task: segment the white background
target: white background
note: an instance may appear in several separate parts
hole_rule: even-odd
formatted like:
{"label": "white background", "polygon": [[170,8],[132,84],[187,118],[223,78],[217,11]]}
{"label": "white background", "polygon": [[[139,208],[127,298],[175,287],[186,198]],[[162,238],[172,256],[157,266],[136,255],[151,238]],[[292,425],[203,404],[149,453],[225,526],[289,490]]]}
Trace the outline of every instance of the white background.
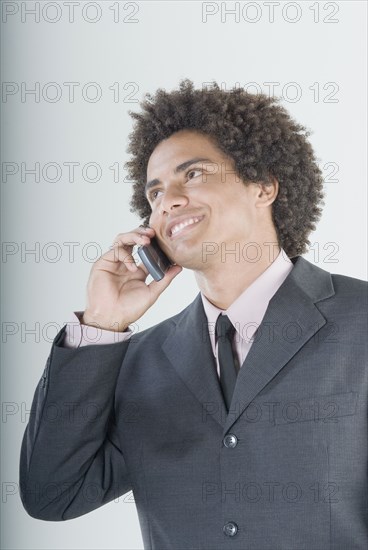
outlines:
{"label": "white background", "polygon": [[[326,196],[323,216],[310,240],[314,247],[305,257],[327,271],[367,279],[366,110],[366,2],[145,2],[81,1],[74,4],[74,20],[65,2],[2,2],[2,222],[3,270],[2,287],[2,549],[137,549],[143,546],[133,499],[128,495],[76,520],[57,523],[34,520],[23,510],[17,489],[20,446],[34,392],[56,333],[69,319],[72,311],[84,310],[87,278],[94,259],[109,248],[117,234],[137,226],[141,221],[129,211],[130,183],[124,182],[127,138],[132,126],[128,111],[135,110],[146,92],[153,93],[157,88],[174,89],[182,78],[189,77],[198,88],[214,79],[228,90],[236,84],[283,97],[282,103],[297,120],[313,131],[310,139],[326,178]],[[140,330],[182,310],[198,293],[192,273],[184,271],[139,322]],[[49,163],[57,163],[61,170],[59,182],[46,181],[56,176],[56,170],[41,171]],[[21,168],[29,168],[40,162],[40,182]],[[89,163],[98,163],[102,174],[98,182],[89,181],[97,174]],[[70,181],[67,164],[77,162],[74,181]],[[71,101],[67,82],[79,83]],[[21,94],[39,85],[39,101],[31,94]],[[110,167],[116,162],[121,171],[117,182]],[[39,22],[26,10],[40,12]],[[101,99],[93,101],[96,89],[101,91]],[[13,167],[15,175],[3,174]],[[61,97],[53,102],[57,90]]]}

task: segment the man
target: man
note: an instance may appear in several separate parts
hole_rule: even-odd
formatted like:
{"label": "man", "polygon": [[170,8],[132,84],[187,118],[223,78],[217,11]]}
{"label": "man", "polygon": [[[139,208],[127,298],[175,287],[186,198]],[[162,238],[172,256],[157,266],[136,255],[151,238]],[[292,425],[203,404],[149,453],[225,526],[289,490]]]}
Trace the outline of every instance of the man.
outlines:
{"label": "man", "polygon": [[[368,541],[367,492],[367,439],[366,282],[346,276],[332,275],[302,258],[321,211],[322,178],[302,126],[296,124],[274,98],[250,95],[239,89],[224,93],[216,84],[211,90],[196,90],[187,79],[171,94],[161,90],[143,102],[130,138],[128,170],[134,184],[132,206],[144,220],[144,226],[117,236],[114,246],[93,265],[88,284],[88,303],[84,312],[75,312],[81,323],[77,342],[69,324],[57,334],[34,400],[22,447],[20,481],[23,504],[32,517],[55,521],[76,518],[133,489],[145,548],[174,549],[300,550],[365,549]],[[183,267],[194,271],[200,294],[183,312],[134,335],[130,327],[148,310]],[[155,235],[163,251],[175,262],[162,280],[147,284],[147,268],[134,262],[133,246],[149,243]]]}

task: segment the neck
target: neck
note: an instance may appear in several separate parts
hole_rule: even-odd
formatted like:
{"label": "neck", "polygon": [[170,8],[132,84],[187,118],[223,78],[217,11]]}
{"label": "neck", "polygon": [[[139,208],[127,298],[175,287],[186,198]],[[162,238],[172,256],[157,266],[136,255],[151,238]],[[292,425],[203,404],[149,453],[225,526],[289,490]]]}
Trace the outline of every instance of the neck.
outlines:
{"label": "neck", "polygon": [[[204,269],[194,271],[198,287],[210,302],[220,309],[226,309],[269,267],[276,258],[281,250],[279,246],[264,246],[260,245],[257,249],[253,246],[241,250],[248,250],[247,254],[228,253],[225,257],[221,258],[220,252],[218,257],[213,257],[211,264],[206,265]],[[257,261],[251,261],[257,253],[258,248]]]}

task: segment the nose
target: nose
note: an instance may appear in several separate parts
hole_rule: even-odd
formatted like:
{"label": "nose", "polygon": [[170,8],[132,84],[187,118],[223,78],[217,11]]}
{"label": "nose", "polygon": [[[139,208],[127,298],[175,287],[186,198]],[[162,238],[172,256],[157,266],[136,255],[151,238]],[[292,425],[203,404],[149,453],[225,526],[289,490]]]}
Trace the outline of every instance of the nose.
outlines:
{"label": "nose", "polygon": [[173,209],[180,207],[186,206],[188,202],[188,198],[184,192],[175,187],[172,187],[165,190],[161,198],[160,205],[160,210],[162,214],[172,212]]}

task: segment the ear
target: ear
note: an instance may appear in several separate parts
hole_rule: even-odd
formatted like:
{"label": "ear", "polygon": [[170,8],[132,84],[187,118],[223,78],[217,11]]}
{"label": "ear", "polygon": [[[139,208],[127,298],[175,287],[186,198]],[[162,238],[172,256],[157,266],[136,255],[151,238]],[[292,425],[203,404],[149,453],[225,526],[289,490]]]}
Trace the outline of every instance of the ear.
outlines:
{"label": "ear", "polygon": [[275,200],[278,194],[279,188],[279,182],[274,176],[270,176],[270,181],[266,183],[262,182],[256,184],[257,188],[257,195],[256,206],[261,207],[266,207],[272,204]]}

